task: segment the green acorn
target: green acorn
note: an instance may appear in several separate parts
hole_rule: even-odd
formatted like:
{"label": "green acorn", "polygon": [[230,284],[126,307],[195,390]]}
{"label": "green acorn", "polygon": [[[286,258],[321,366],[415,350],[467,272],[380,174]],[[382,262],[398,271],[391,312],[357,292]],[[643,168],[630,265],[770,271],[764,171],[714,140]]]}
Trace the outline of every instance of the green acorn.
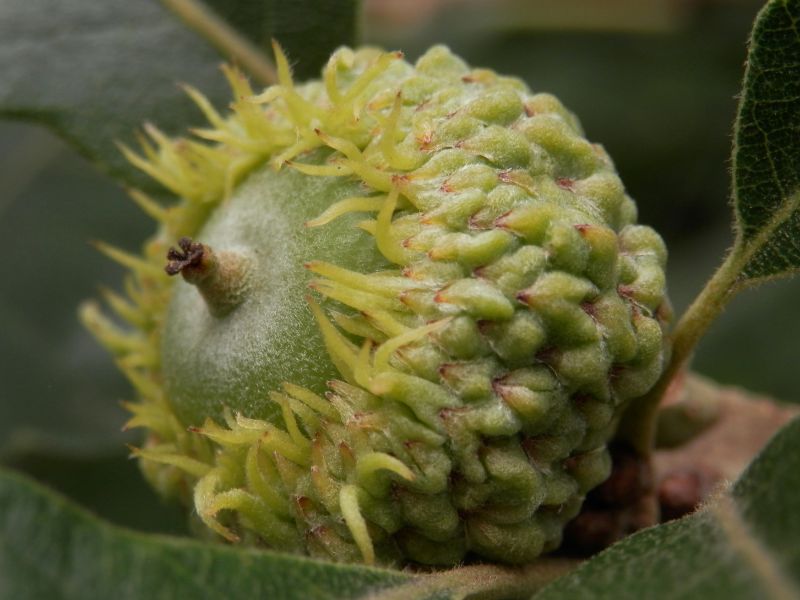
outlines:
{"label": "green acorn", "polygon": [[236,98],[228,115],[220,116],[196,90],[187,90],[211,123],[190,139],[170,139],[149,125],[142,155],[125,150],[130,160],[181,198],[168,208],[135,191],[133,197],[161,226],[140,258],[105,245],[100,248],[131,269],[124,296],[108,293],[109,306],[132,327],[122,328],[89,303],[82,312],[85,323],[113,353],[140,396],[128,426],[148,429],[145,447],[136,450],[146,476],[161,493],[191,504],[202,522],[225,539],[345,561],[454,564],[471,555],[508,563],[525,563],[559,545],[565,523],[579,512],[584,495],[610,474],[608,446],[624,410],[657,381],[666,357],[664,330],[670,318],[664,278],[666,250],[657,232],[635,223],[637,213],[604,149],[585,140],[577,120],[551,94],[531,93],[521,81],[470,67],[443,47],[434,47],[412,66],[398,53],[341,49],[332,56],[319,81],[294,84],[284,54],[276,47],[280,83],[256,95],[238,72],[226,71]]}

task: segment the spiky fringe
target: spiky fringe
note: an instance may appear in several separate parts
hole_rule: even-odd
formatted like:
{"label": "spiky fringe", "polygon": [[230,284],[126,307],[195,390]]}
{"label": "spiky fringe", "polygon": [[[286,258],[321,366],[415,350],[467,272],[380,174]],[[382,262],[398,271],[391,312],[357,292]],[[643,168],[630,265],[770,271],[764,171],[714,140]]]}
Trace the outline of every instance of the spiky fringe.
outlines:
{"label": "spiky fringe", "polygon": [[[251,169],[269,160],[275,169],[286,165],[311,175],[356,175],[382,196],[352,198],[335,204],[307,226],[320,226],[349,212],[379,212],[378,244],[392,256],[386,229],[398,202],[398,190],[392,183],[391,167],[411,166],[422,159],[396,147],[400,95],[377,99],[369,85],[386,75],[402,54],[342,49],[332,56],[324,72],[323,84],[294,85],[283,50],[275,46],[280,82],[257,96],[241,73],[227,66],[223,70],[235,97],[230,115],[222,117],[198,90],[184,88],[209,122],[209,127],[192,130],[199,140],[172,139],[148,123],[140,140],[141,154],[125,146],[120,149],[128,160],[184,201],[167,209],[139,190],[130,190],[131,198],[160,225],[159,234],[146,246],[143,258],[100,243],[100,250],[131,271],[125,283],[127,298],[111,293],[104,294],[112,313],[135,330],[126,330],[102,315],[96,303],[88,303],[80,310],[83,322],[112,353],[139,395],[140,402],[125,404],[133,414],[125,428],[144,428],[150,433],[145,448],[133,450],[162,494],[186,498],[187,490],[195,489],[192,502],[205,525],[232,542],[240,536],[220,521],[220,513],[234,512],[268,544],[299,549],[306,545],[291,522],[296,509],[287,503],[303,470],[310,468],[313,456],[342,455],[333,461],[338,477],[325,472],[326,460],[314,460],[309,479],[331,515],[342,515],[350,535],[344,535],[336,517],[319,515],[312,530],[318,548],[337,551],[322,553],[341,557],[341,549],[355,545],[366,563],[374,561],[373,541],[359,508],[359,486],[374,487],[382,470],[407,481],[416,477],[404,463],[385,453],[371,451],[356,464],[344,429],[375,429],[380,424],[361,415],[354,424],[351,402],[357,395],[354,389],[348,389],[347,399],[335,394],[329,401],[291,384],[270,398],[281,406],[284,427],[229,414],[224,426],[209,421],[201,428],[188,431],[175,417],[162,391],[159,355],[161,323],[170,296],[171,282],[163,271],[163,257],[169,244],[180,237],[194,235],[214,208]],[[322,263],[311,263],[308,268],[326,278],[312,286],[325,295],[364,309],[371,326],[388,338],[376,356],[378,370],[387,368],[390,351],[434,331],[440,323],[411,330],[392,314],[393,304],[359,303],[359,295],[405,290],[414,283],[402,277],[382,276],[376,279]],[[375,368],[328,319],[314,301],[310,300],[333,360],[347,381],[371,381]],[[296,161],[304,153],[325,146],[338,151],[339,161],[319,166]],[[366,154],[361,150],[382,126],[379,143]],[[243,477],[236,465],[241,454],[246,455]],[[443,442],[440,436],[419,432],[428,441]],[[169,470],[153,476],[153,465],[162,465]]]}

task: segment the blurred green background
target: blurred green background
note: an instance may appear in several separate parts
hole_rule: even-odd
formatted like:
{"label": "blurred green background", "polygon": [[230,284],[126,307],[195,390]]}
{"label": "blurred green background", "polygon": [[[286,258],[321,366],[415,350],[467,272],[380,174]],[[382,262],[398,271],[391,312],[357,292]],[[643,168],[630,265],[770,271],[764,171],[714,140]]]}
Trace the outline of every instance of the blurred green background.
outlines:
{"label": "blurred green background", "polygon": [[[604,145],[614,159],[631,195],[638,201],[641,221],[659,229],[670,247],[669,288],[679,314],[715,268],[732,239],[728,176],[731,134],[749,29],[761,2],[754,0],[705,1],[699,0],[518,0],[374,0],[365,2],[362,29],[365,42],[403,50],[412,61],[433,43],[445,43],[471,63],[523,78],[534,91],[551,91],[580,117],[589,138]],[[51,484],[107,518],[130,526],[151,530],[182,531],[182,517],[174,507],[163,507],[136,474],[136,464],[126,459],[126,445],[137,438],[119,431],[127,416],[118,404],[131,393],[109,357],[78,324],[75,312],[80,301],[97,295],[98,286],[119,287],[123,270],[98,254],[88,243],[95,239],[108,240],[123,248],[136,249],[153,227],[116,184],[96,171],[65,144],[41,128],[0,121],[0,335],[0,459]],[[795,317],[800,280],[767,285],[738,297],[700,346],[694,368],[724,383],[736,384],[792,402],[797,400],[792,356],[800,350],[800,320]]]}

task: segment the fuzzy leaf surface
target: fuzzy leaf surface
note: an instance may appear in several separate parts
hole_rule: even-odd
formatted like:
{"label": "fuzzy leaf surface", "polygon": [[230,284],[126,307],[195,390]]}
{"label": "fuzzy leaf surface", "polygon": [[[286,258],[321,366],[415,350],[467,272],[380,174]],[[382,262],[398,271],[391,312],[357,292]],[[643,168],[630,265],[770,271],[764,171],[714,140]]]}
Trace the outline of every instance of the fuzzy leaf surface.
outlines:
{"label": "fuzzy leaf surface", "polygon": [[203,117],[176,83],[186,82],[202,90],[218,105],[230,95],[218,67],[223,60],[212,47],[185,26],[156,0],[105,0],[98,2],[91,0],[5,0],[0,6],[0,116],[44,125],[69,142],[93,163],[112,176],[125,182],[149,188],[155,187],[122,157],[114,142],[135,143],[134,135],[148,119],[169,133],[176,134],[190,125],[202,125]]}
{"label": "fuzzy leaf surface", "polygon": [[748,258],[741,271],[740,280],[747,281],[788,275],[800,269],[800,246],[797,242],[800,231],[800,73],[800,0],[772,0],[762,9],[754,25],[734,136],[733,171],[733,195],[739,234],[738,243],[745,246]]}
{"label": "fuzzy leaf surface", "polygon": [[[115,143],[135,144],[134,134],[149,120],[173,136],[191,127],[204,124],[204,119],[177,83],[188,83],[201,90],[217,106],[226,106],[231,95],[218,67],[224,60],[208,42],[191,30],[157,0],[69,0],[5,0],[0,6],[0,117],[28,121],[48,127],[71,144],[100,169],[126,183],[158,193],[158,187],[124,160]],[[212,0],[208,3],[258,45],[265,48],[273,36],[284,45],[299,77],[315,76],[333,48],[356,41],[357,0],[315,2],[311,0],[295,1]]]}
{"label": "fuzzy leaf surface", "polygon": [[106,524],[37,484],[7,470],[0,470],[0,597],[22,600],[44,598],[113,598],[117,600],[187,598],[279,598],[289,600],[352,598],[407,581],[410,577],[399,572],[329,563],[263,551],[234,548],[186,539],[137,533]]}
{"label": "fuzzy leaf surface", "polygon": [[561,600],[567,598],[663,599],[688,598],[747,600],[754,598],[787,599],[800,597],[800,511],[796,510],[800,502],[800,419],[795,419],[780,431],[732,487],[711,500],[702,510],[687,518],[640,532],[613,546],[535,595],[535,600]]}

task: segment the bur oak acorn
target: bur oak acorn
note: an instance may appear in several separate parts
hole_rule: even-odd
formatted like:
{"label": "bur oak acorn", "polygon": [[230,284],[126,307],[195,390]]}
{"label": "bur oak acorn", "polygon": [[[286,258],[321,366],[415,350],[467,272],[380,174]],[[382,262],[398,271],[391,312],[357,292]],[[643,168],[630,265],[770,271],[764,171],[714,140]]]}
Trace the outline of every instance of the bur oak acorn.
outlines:
{"label": "bur oak acorn", "polygon": [[209,530],[228,540],[343,561],[448,565],[472,556],[507,563],[525,563],[559,546],[564,525],[578,514],[585,494],[610,474],[608,446],[623,412],[658,380],[667,352],[664,332],[671,315],[665,293],[665,246],[656,231],[636,223],[636,210],[603,147],[586,140],[577,120],[553,95],[531,92],[521,81],[470,67],[443,47],[433,47],[412,66],[399,53],[343,48],[334,53],[319,80],[294,84],[285,55],[276,47],[279,83],[256,94],[240,73],[226,69],[235,96],[231,111],[221,116],[197,90],[187,89],[210,123],[190,138],[172,140],[150,125],[140,154],[125,148],[128,158],[179,198],[167,208],[137,191],[132,196],[161,226],[138,257],[104,245],[102,249],[131,269],[124,295],[107,292],[106,301],[119,319],[106,318],[94,303],[83,308],[84,322],[113,353],[138,394],[129,426],[147,430],[146,442],[136,451],[146,475],[158,491],[187,503]]}

